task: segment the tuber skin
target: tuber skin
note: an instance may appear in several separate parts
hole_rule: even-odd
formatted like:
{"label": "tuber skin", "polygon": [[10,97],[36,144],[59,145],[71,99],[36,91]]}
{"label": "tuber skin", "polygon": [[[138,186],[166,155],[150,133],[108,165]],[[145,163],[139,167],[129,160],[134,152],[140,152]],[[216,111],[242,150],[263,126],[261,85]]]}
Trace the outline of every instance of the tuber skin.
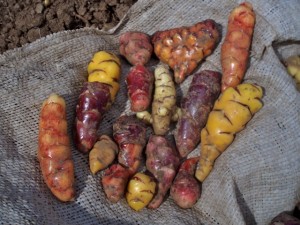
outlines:
{"label": "tuber skin", "polygon": [[283,212],[279,214],[274,218],[273,218],[269,225],[300,225],[300,219],[291,215],[287,212]]}
{"label": "tuber skin", "polygon": [[96,174],[97,172],[102,170],[108,167],[115,159],[118,153],[118,147],[116,143],[108,136],[107,135],[103,135],[99,137],[99,138],[92,149],[89,154],[89,161],[90,169],[93,174]]}
{"label": "tuber skin", "polygon": [[130,177],[130,173],[128,169],[119,164],[114,164],[107,168],[104,172],[104,174],[101,181],[102,181],[102,186],[108,200],[114,203],[118,202],[124,196],[129,178]]}
{"label": "tuber skin", "polygon": [[156,183],[152,177],[144,173],[139,172],[134,175],[130,180],[127,187],[126,198],[127,202],[131,208],[135,210],[135,211],[139,211],[146,207],[152,199],[154,195],[156,186]]}
{"label": "tuber skin", "polygon": [[83,153],[88,153],[92,149],[98,138],[97,131],[104,114],[110,107],[112,103],[110,98],[109,85],[98,82],[85,82],[82,89],[80,94],[78,103],[76,107],[75,130],[75,143],[79,151]]}
{"label": "tuber skin", "polygon": [[229,87],[223,92],[215,103],[213,109],[209,114],[206,126],[201,131],[201,145],[199,166],[196,172],[196,178],[202,183],[210,173],[213,167],[215,161],[227,148],[233,141],[236,133],[244,129],[246,125],[254,115],[257,112],[261,109],[263,105],[261,100],[263,96],[263,91],[261,87],[255,84],[246,83],[240,84],[235,88]]}
{"label": "tuber skin", "polygon": [[119,147],[118,162],[129,170],[131,175],[136,174],[137,170],[141,164],[143,150],[146,144],[146,125],[141,121],[137,119],[135,115],[122,115],[117,119],[113,125],[113,138],[117,143]]}
{"label": "tuber skin", "polygon": [[205,70],[198,73],[194,74],[191,84],[188,90],[187,94],[183,99],[181,103],[181,112],[182,116],[178,120],[174,134],[176,145],[181,157],[186,157],[189,153],[195,149],[201,139],[199,134],[206,123],[209,113],[212,109],[213,105],[215,101],[219,95],[221,86],[221,74],[217,72],[209,70]]}
{"label": "tuber skin", "polygon": [[127,60],[127,61],[133,65],[145,65],[150,59],[153,53],[153,47],[151,42],[150,37],[148,34],[141,32],[131,31],[133,32],[126,32],[121,35],[119,39],[120,49],[119,47],[120,54],[124,56]]}
{"label": "tuber skin", "polygon": [[201,188],[200,184],[196,178],[194,176],[197,164],[199,160],[199,157],[194,157],[192,158],[186,159],[181,165],[179,170],[175,178],[170,190],[170,195],[178,206],[185,209],[193,207],[199,199],[201,195]]}
{"label": "tuber skin", "polygon": [[60,96],[54,93],[53,93],[43,102],[40,114],[39,123],[38,152],[38,158],[43,177],[45,182],[55,197],[56,197],[63,202],[73,201],[75,196],[74,181],[74,165],[71,154],[70,140],[67,133],[66,108],[65,100]]}
{"label": "tuber skin", "polygon": [[152,114],[146,111],[136,113],[137,118],[142,120],[149,124],[153,124],[152,125],[155,135],[165,135],[169,130],[171,122],[176,117],[176,113],[180,112],[176,105],[176,93],[175,84],[168,68],[166,65],[161,64],[156,67],[154,72],[155,80],[155,87],[153,100],[152,105]]}
{"label": "tuber skin", "polygon": [[176,175],[177,169],[180,163],[179,156],[176,149],[172,148],[164,136],[151,135],[147,144],[146,149],[146,167],[153,175],[156,179],[158,183],[157,191],[154,197],[147,207],[151,209],[155,209],[159,207],[162,203],[164,199],[172,184],[173,180]]}
{"label": "tuber skin", "polygon": [[297,90],[300,91],[300,55],[295,55],[288,57],[285,63],[287,67],[287,71],[289,75],[293,77],[295,81],[297,86]]}
{"label": "tuber skin", "polygon": [[131,68],[128,75],[127,74],[126,80],[128,91],[128,95],[130,100],[131,106],[131,111],[135,112],[146,111],[149,106],[152,100],[152,93],[153,87],[154,77],[153,73],[148,70],[147,68],[142,65],[138,65]]}
{"label": "tuber skin", "polygon": [[227,31],[224,42],[221,47],[221,51],[222,79],[222,85],[221,90],[222,92],[229,87],[235,87],[242,82],[243,79],[248,66],[249,54],[255,23],[255,14],[252,5],[247,2],[242,3],[231,11],[228,20],[228,24]]}
{"label": "tuber skin", "polygon": [[154,46],[154,51],[157,57],[163,62],[169,65],[173,69],[174,73],[175,82],[178,84],[183,82],[187,76],[191,74],[202,60],[206,57],[211,54],[214,49],[219,41],[220,37],[220,34],[217,28],[217,24],[212,20],[209,19],[204,21],[197,23],[189,27],[180,27],[162,31],[158,31],[152,35],[152,42]]}
{"label": "tuber skin", "polygon": [[76,109],[75,130],[75,143],[79,151],[83,153],[87,153],[91,150],[98,138],[97,131],[105,112],[109,110],[119,90],[119,81],[121,70],[121,64],[119,58],[112,53],[104,51],[100,51],[95,53],[89,64],[87,69],[88,73],[88,82],[85,83],[81,91]]}

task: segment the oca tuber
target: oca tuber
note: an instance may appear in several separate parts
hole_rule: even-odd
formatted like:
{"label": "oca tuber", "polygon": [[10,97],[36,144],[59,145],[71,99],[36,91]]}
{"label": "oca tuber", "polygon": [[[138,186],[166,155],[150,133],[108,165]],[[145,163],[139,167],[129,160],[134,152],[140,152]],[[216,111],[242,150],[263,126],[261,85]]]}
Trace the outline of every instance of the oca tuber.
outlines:
{"label": "oca tuber", "polygon": [[162,31],[158,31],[152,35],[152,42],[154,46],[154,51],[158,58],[163,62],[169,65],[173,69],[174,73],[175,82],[179,83],[183,82],[186,76],[190,75],[202,60],[207,56],[211,54],[219,40],[220,35],[216,25],[215,21],[211,20],[206,20],[189,27],[180,27]]}
{"label": "oca tuber", "polygon": [[295,79],[297,87],[297,88],[300,92],[300,56],[294,55],[296,56],[290,56],[286,61],[287,70],[290,75]]}
{"label": "oca tuber", "polygon": [[194,74],[191,84],[188,90],[187,94],[183,99],[181,103],[181,116],[178,121],[176,127],[174,134],[176,145],[181,157],[186,157],[189,153],[195,149],[200,140],[200,135],[201,129],[205,126],[209,112],[211,111],[212,107],[220,92],[221,74],[217,72],[208,70],[205,70],[201,72]]}
{"label": "oca tuber", "polygon": [[221,90],[223,91],[229,87],[235,87],[240,84],[245,74],[247,67],[249,55],[249,50],[251,45],[252,39],[255,23],[255,14],[251,4],[247,2],[244,2],[232,10],[229,16],[228,22],[227,33],[223,44],[221,48],[221,62],[223,75],[222,78],[222,85]]}
{"label": "oca tuber", "polygon": [[56,94],[52,94],[43,102],[40,114],[39,127],[38,150],[38,157],[43,177],[47,185],[55,197],[64,202],[65,202],[74,200],[75,193],[74,184],[74,164],[71,155],[70,141],[67,132],[66,109],[65,99]]}
{"label": "oca tuber", "polygon": [[201,130],[201,145],[199,167],[196,172],[196,177],[200,182],[204,181],[211,171],[214,163],[220,154],[222,154],[233,141],[236,133],[244,129],[247,124],[257,111],[259,111],[263,105],[261,99],[263,95],[263,91],[261,87],[253,84],[246,83],[244,84],[240,84],[235,88],[230,87],[225,90],[215,103],[213,109],[209,114],[206,126]]}

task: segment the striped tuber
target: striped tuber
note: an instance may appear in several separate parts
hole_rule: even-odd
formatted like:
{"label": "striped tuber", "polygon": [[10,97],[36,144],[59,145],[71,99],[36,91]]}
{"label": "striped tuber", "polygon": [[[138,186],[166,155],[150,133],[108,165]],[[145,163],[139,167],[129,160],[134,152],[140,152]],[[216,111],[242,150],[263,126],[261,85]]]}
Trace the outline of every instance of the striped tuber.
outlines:
{"label": "striped tuber", "polygon": [[227,33],[223,44],[221,48],[221,61],[223,77],[222,78],[222,85],[221,90],[223,91],[229,87],[235,87],[241,83],[246,71],[249,57],[249,52],[252,40],[252,36],[254,31],[255,21],[255,14],[251,4],[247,2],[242,3],[231,11],[229,17],[228,22]]}
{"label": "striped tuber", "polygon": [[131,106],[131,111],[135,112],[146,111],[149,106],[152,100],[152,91],[153,87],[154,77],[153,73],[148,70],[147,68],[142,65],[138,65],[131,68],[126,78],[127,88],[128,86],[128,95],[130,100]]}
{"label": "striped tuber", "polygon": [[126,32],[121,35],[119,39],[120,48],[119,49],[120,53],[127,59],[127,61],[133,65],[145,65],[150,59],[153,52],[153,47],[151,43],[150,37],[149,35],[142,32],[136,32],[131,31],[133,32]]}
{"label": "striped tuber", "polygon": [[184,81],[186,77],[192,73],[198,65],[206,56],[210,55],[216,46],[220,35],[216,25],[215,21],[211,20],[206,20],[189,27],[180,27],[162,31],[158,31],[152,35],[152,42],[154,46],[154,51],[158,58],[163,62],[168,64],[174,71],[174,77],[176,83],[180,83]]}
{"label": "striped tuber", "polygon": [[139,119],[143,120],[148,123],[152,124],[155,135],[165,135],[169,130],[170,124],[172,120],[176,115],[179,111],[176,105],[176,91],[174,82],[167,66],[162,64],[157,66],[154,73],[155,77],[155,87],[153,100],[152,105],[152,116],[148,111],[139,112],[136,114]]}
{"label": "striped tuber", "polygon": [[90,169],[93,174],[96,174],[97,172],[106,168],[113,162],[116,157],[118,153],[118,147],[114,141],[108,136],[103,134],[95,144],[89,154],[89,161]]}
{"label": "striped tuber", "polygon": [[123,115],[118,118],[113,125],[113,138],[117,143],[119,147],[118,162],[129,170],[131,175],[135,174],[141,163],[142,156],[142,152],[146,144],[146,127],[144,123],[136,118],[134,115]]}
{"label": "striped tuber", "polygon": [[201,188],[200,184],[194,176],[197,164],[198,160],[199,162],[199,157],[193,157],[195,158],[190,158],[186,160],[182,163],[178,172],[171,187],[170,191],[170,195],[173,199],[176,204],[182,208],[191,208],[197,202],[200,197],[201,193]]}
{"label": "striped tuber", "polygon": [[119,88],[119,80],[121,69],[120,61],[114,54],[103,51],[100,51],[95,54],[88,66],[88,82],[85,82],[81,91],[76,109],[75,130],[75,143],[80,152],[87,153],[91,150],[97,140],[97,131],[104,114],[104,113],[108,111],[115,98]]}
{"label": "striped tuber", "polygon": [[150,203],[149,202],[148,208],[155,209],[159,207],[163,201],[172,184],[173,180],[176,175],[177,169],[179,165],[180,161],[179,156],[175,148],[171,147],[170,143],[166,139],[164,136],[152,135],[149,139],[146,148],[146,165],[147,169],[151,172],[158,182],[158,186],[157,191],[154,197]]}
{"label": "striped tuber", "polygon": [[263,105],[261,99],[263,95],[263,91],[261,87],[257,85],[245,83],[246,84],[240,84],[235,88],[230,87],[225,90],[215,103],[213,109],[210,113],[207,122],[206,127],[201,130],[201,145],[199,167],[196,172],[196,178],[202,183],[210,173],[216,160],[220,154],[222,154],[233,141],[236,133],[244,129],[247,124],[257,111],[259,111]]}
{"label": "striped tuber", "polygon": [[203,72],[194,74],[192,81],[187,94],[183,99],[181,103],[181,116],[177,123],[177,125],[174,134],[176,145],[181,157],[186,157],[189,153],[195,149],[200,140],[200,135],[201,129],[205,126],[209,112],[212,110],[213,105],[215,101],[218,97],[220,92],[221,80],[221,74],[217,72],[208,70],[201,71]]}
{"label": "striped tuber", "polygon": [[138,211],[142,209],[147,206],[152,199],[154,195],[156,186],[156,183],[152,177],[143,173],[139,172],[134,175],[130,180],[127,187],[126,198],[127,202],[131,208],[135,210],[136,211]]}
{"label": "striped tuber", "polygon": [[130,173],[128,169],[119,164],[114,164],[107,168],[104,172],[104,174],[101,181],[102,183],[103,189],[108,200],[114,203],[118,202],[124,195],[130,175]]}
{"label": "striped tuber", "polygon": [[38,157],[43,177],[47,185],[53,194],[55,196],[61,201],[65,202],[74,200],[75,193],[74,184],[74,165],[71,154],[70,140],[67,133],[66,108],[65,100],[57,94],[51,94],[43,103],[41,108],[39,124],[38,153]]}

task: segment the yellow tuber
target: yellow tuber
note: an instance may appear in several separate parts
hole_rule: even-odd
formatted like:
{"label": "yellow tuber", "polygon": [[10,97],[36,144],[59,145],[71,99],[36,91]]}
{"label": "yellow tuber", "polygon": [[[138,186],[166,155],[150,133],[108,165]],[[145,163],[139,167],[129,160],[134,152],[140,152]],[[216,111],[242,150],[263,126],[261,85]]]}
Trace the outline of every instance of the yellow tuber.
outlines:
{"label": "yellow tuber", "polygon": [[113,162],[116,157],[118,153],[118,147],[116,143],[108,136],[103,134],[95,144],[93,148],[90,152],[89,155],[89,159],[90,169],[93,174],[96,174],[97,172],[106,168]]}
{"label": "yellow tuber", "polygon": [[300,55],[293,55],[295,56],[290,56],[286,61],[287,69],[288,73],[295,79],[298,91],[299,89],[300,91]]}
{"label": "yellow tuber", "polygon": [[155,135],[162,135],[166,134],[169,129],[171,121],[178,119],[179,115],[180,115],[180,111],[176,105],[176,93],[175,84],[169,70],[168,66],[161,64],[155,69],[154,75],[155,77],[155,88],[152,106],[152,114],[146,111],[140,112],[136,114],[138,118],[143,120],[147,123],[152,124],[154,131]]}
{"label": "yellow tuber", "polygon": [[142,209],[147,206],[150,201],[151,201],[153,197],[155,192],[156,184],[154,180],[149,176],[143,173],[138,172],[130,180],[127,187],[126,199],[130,207],[136,211],[138,211]]}
{"label": "yellow tuber", "polygon": [[114,100],[116,95],[119,90],[120,86],[119,87],[119,82],[121,70],[121,64],[120,60],[117,56],[112,53],[111,53],[104,51],[100,51],[96,53],[95,53],[91,61],[88,66],[87,71],[88,69],[88,82],[93,82],[97,81],[101,83],[108,84],[110,87],[111,98],[113,102]]}
{"label": "yellow tuber", "polygon": [[200,182],[203,182],[212,170],[214,162],[226,149],[233,141],[236,133],[242,130],[258,110],[259,111],[263,105],[261,99],[263,95],[263,91],[261,87],[257,85],[244,83],[239,85],[235,88],[230,87],[223,92],[223,93],[215,103],[213,109],[210,113],[205,127],[201,130],[201,145],[199,165],[195,175]]}

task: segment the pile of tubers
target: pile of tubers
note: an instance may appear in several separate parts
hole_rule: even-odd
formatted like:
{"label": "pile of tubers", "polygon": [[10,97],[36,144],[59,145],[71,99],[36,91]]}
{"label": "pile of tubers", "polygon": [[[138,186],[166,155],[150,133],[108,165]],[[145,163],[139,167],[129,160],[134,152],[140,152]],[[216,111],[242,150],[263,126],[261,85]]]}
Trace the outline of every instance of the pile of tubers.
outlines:
{"label": "pile of tubers", "polygon": [[[76,108],[76,118],[74,124],[74,141],[78,150],[89,155],[89,169],[93,175],[101,171],[101,184],[108,200],[114,203],[125,197],[130,207],[137,211],[147,207],[154,210],[163,203],[169,193],[175,204],[182,208],[192,208],[201,197],[201,185],[213,170],[214,162],[230,145],[239,131],[243,130],[248,122],[262,106],[263,88],[256,84],[242,83],[248,63],[252,36],[255,22],[255,14],[250,3],[245,2],[233,9],[229,16],[227,33],[221,47],[221,71],[204,70],[196,71],[199,64],[214,51],[221,39],[218,24],[211,19],[199,22],[189,27],[182,27],[156,32],[151,36],[142,32],[125,32],[119,36],[120,55],[132,66],[126,77],[126,83],[131,113],[122,115],[114,121],[112,136],[97,133],[103,116],[111,107],[119,91],[122,64],[120,58],[115,54],[105,51],[96,52],[88,66],[88,81],[83,85]],[[54,195],[62,201],[70,201],[75,199],[74,182],[74,168],[66,130],[65,102],[57,95],[52,95],[43,104],[40,117],[39,148],[38,154],[42,172],[46,183]],[[184,82],[187,76],[194,76],[186,94],[179,103],[176,94],[176,88]],[[156,65],[154,71],[147,66],[154,53],[160,62]],[[197,148],[199,152],[198,156],[190,157],[190,153]],[[171,129],[171,123],[176,123],[175,129]],[[151,129],[151,134],[147,136],[147,129]],[[173,137],[174,144],[170,140],[169,136]]]}

